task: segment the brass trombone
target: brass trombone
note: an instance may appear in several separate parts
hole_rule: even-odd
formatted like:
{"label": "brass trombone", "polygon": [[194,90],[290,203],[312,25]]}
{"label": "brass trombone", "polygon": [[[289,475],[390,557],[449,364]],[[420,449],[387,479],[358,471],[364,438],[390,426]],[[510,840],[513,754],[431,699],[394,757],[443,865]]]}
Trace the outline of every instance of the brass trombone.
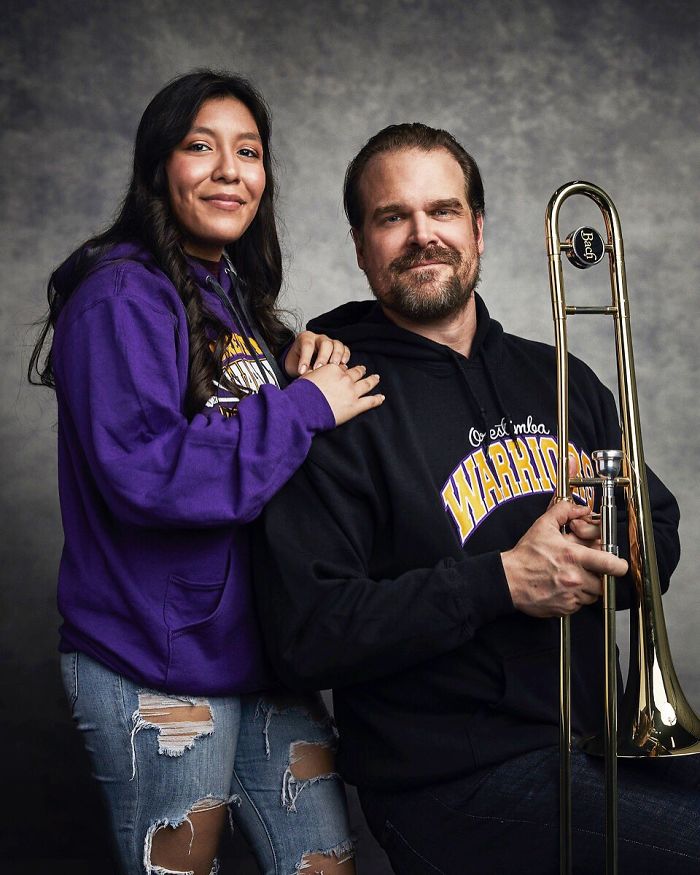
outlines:
{"label": "brass trombone", "polygon": [[[603,581],[605,625],[605,718],[603,740],[606,782],[606,870],[609,875],[617,874],[617,757],[683,756],[700,752],[700,721],[682,693],[672,662],[663,612],[639,416],[621,230],[618,212],[608,195],[599,186],[577,180],[558,188],[547,205],[545,225],[557,355],[558,432],[558,465],[557,500],[569,499],[571,486],[600,486],[603,491],[601,506],[603,548],[616,553],[614,487],[623,487],[627,506],[630,552],[630,571],[636,592],[636,604],[631,608],[630,665],[618,725],[617,664],[615,636],[615,579],[606,575]],[[595,452],[598,478],[568,478],[568,388],[567,315],[600,314],[614,317],[622,448]],[[571,792],[570,623],[566,616],[560,620],[560,872],[565,875],[572,872]],[[563,251],[575,266],[583,269],[599,263],[608,253],[612,304],[601,306],[572,306],[566,304],[561,257]],[[559,213],[565,201],[576,194],[593,199],[604,217],[607,241],[593,228],[580,228],[561,241],[559,231]],[[583,748],[592,753],[602,752],[600,739],[592,739]]]}

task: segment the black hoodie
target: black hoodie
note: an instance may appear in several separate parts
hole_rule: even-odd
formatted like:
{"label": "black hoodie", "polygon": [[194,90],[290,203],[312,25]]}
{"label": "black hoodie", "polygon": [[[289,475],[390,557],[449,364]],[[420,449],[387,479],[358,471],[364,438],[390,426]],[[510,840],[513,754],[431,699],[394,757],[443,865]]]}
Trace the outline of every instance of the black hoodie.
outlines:
{"label": "black hoodie", "polygon": [[[532,618],[514,609],[500,558],[547,508],[553,493],[556,464],[556,373],[554,348],[504,333],[477,295],[477,329],[470,358],[394,325],[373,301],[349,303],[310,323],[312,329],[342,339],[353,351],[353,360],[380,374],[384,404],[317,438],[304,465],[268,505],[258,537],[256,585],[268,651],[282,679],[294,688],[333,688],[336,720],[340,731],[339,768],[349,782],[373,788],[397,788],[454,778],[527,751],[557,743],[559,621]],[[577,735],[596,733],[602,721],[603,635],[599,604],[579,610],[572,618],[572,726]],[[618,418],[612,395],[583,362],[570,357],[570,441],[586,475],[593,450],[620,446]],[[679,558],[677,503],[652,472],[648,473],[660,575],[664,589]],[[624,601],[625,582],[617,586]]]}

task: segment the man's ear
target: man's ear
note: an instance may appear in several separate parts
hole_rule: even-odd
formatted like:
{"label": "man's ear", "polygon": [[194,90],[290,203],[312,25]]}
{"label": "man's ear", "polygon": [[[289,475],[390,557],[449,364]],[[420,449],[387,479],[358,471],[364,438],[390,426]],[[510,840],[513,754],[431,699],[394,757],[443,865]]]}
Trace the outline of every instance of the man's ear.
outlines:
{"label": "man's ear", "polygon": [[358,267],[364,271],[365,269],[365,261],[363,251],[363,239],[362,232],[356,228],[351,228],[351,234],[355,248]]}
{"label": "man's ear", "polygon": [[484,217],[483,213],[476,217],[476,233],[475,235],[478,254],[482,255],[484,251],[484,241],[483,237]]}

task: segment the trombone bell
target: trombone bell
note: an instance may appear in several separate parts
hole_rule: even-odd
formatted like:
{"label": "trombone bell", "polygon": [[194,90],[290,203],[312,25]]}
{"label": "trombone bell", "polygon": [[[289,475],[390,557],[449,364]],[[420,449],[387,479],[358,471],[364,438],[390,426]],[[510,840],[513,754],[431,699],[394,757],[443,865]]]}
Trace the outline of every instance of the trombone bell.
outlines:
{"label": "trombone bell", "polygon": [[[616,730],[606,753],[606,771],[611,767],[610,758],[678,756],[700,753],[700,721],[683,694],[673,665],[663,611],[639,415],[622,239],[618,213],[609,196],[596,185],[576,180],[556,190],[547,207],[545,223],[554,324],[557,367],[558,478],[556,496],[559,501],[569,497],[571,487],[580,484],[568,476],[567,449],[569,444],[567,316],[581,314],[611,315],[614,319],[621,435],[621,474],[614,482],[624,488],[627,511],[630,552],[630,574],[635,591],[630,626],[630,665]],[[561,790],[560,809],[562,874],[571,871],[570,752],[571,741],[569,620],[567,616],[561,620],[560,699]],[[599,263],[608,252],[612,303],[594,307],[571,306],[566,304],[561,257],[562,251],[576,268],[585,269]],[[579,228],[562,241],[559,232],[559,213],[564,202],[573,195],[583,195],[594,201],[604,217],[607,240],[591,227]],[[604,753],[604,739],[596,737],[583,745],[586,752]],[[616,647],[606,636],[606,650],[610,655],[611,665],[617,670]],[[608,713],[617,709],[617,694],[611,694],[606,703]],[[616,871],[613,859],[610,855],[608,871]],[[610,475],[597,478],[600,486]]]}

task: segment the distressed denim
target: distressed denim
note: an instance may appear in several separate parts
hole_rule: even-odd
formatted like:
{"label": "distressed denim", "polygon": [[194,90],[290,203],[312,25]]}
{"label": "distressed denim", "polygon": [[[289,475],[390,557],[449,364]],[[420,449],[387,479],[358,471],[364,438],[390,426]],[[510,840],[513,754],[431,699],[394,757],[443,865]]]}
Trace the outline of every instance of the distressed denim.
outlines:
{"label": "distressed denim", "polygon": [[[389,855],[394,872],[407,875],[559,875],[558,783],[559,779],[559,749],[549,748],[522,755],[498,766],[439,785],[401,792],[360,791],[360,801],[372,831]],[[700,870],[700,756],[619,761],[618,846],[620,875],[696,875]],[[573,837],[574,872],[578,875],[602,875],[604,868],[604,761],[575,750],[572,756]]]}
{"label": "distressed denim", "polygon": [[[329,852],[342,859],[352,852],[343,784],[333,770],[334,730],[320,697],[280,694],[219,697],[182,697],[142,688],[79,652],[61,656],[64,685],[76,723],[83,736],[95,776],[106,800],[118,858],[124,875],[166,871],[150,863],[151,842],[156,829],[186,823],[188,813],[214,803],[228,802],[232,821],[239,826],[249,842],[264,875],[291,875],[298,870],[306,853]],[[211,719],[189,724],[159,723],[151,717],[167,698],[168,707],[191,704],[208,706]],[[291,767],[304,752],[304,743],[323,747],[329,770],[300,781]]]}

